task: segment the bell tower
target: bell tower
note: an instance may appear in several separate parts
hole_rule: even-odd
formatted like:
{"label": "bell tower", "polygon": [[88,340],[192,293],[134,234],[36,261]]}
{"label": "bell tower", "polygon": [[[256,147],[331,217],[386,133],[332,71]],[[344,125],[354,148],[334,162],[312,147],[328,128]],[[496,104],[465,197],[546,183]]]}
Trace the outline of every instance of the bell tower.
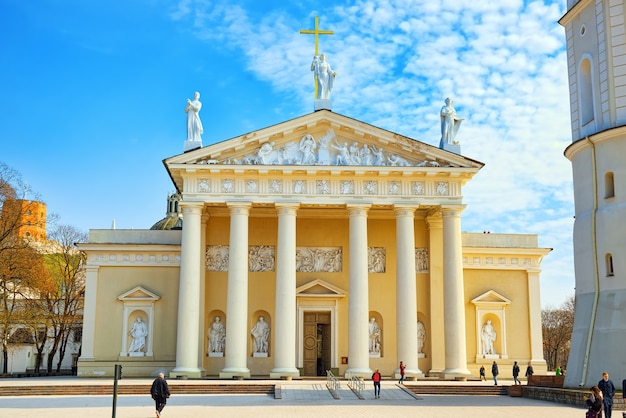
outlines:
{"label": "bell tower", "polygon": [[626,367],[619,349],[626,339],[626,225],[626,165],[623,160],[626,153],[626,0],[567,0],[568,11],[558,22],[565,28],[570,92],[572,143],[565,151],[565,155],[572,163],[575,209],[575,219],[573,235],[576,284],[574,329],[565,381],[566,387],[588,387],[597,383],[602,377],[602,371],[609,371],[614,380],[626,378]]}

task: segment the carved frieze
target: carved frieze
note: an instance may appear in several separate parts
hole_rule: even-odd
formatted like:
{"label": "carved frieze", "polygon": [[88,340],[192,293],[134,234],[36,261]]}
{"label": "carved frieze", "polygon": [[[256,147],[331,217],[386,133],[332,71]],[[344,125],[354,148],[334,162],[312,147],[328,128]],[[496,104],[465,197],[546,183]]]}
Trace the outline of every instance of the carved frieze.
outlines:
{"label": "carved frieze", "polygon": [[415,265],[416,273],[427,273],[429,269],[428,258],[428,248],[415,248]]}
{"label": "carved frieze", "polygon": [[297,247],[296,252],[296,272],[342,272],[342,247]]}
{"label": "carved frieze", "polygon": [[386,249],[383,247],[368,247],[368,273],[386,273]]}

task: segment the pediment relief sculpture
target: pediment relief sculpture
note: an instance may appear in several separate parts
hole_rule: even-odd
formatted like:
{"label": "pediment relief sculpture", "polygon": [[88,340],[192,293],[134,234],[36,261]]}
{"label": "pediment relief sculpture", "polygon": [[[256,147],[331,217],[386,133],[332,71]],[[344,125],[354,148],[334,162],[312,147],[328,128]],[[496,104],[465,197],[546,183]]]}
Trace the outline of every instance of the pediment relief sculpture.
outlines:
{"label": "pediment relief sculpture", "polygon": [[282,144],[271,141],[265,142],[256,149],[242,156],[197,161],[197,164],[255,165],[306,165],[329,166],[363,166],[408,167],[436,167],[447,166],[448,163],[431,159],[412,161],[400,155],[373,144],[337,137],[331,128],[327,133],[317,139],[310,133],[305,134],[299,141],[292,141]]}

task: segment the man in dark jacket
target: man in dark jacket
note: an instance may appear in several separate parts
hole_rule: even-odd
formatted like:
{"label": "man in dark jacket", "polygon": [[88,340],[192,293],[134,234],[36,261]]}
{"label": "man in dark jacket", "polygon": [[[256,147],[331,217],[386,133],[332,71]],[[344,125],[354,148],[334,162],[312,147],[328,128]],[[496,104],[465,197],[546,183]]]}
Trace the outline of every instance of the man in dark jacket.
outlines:
{"label": "man in dark jacket", "polygon": [[497,377],[499,373],[499,369],[497,364],[495,360],[494,360],[492,365],[492,369],[491,369],[495,385],[498,385],[497,378]]}
{"label": "man in dark jacket", "polygon": [[169,388],[163,373],[159,373],[158,377],[154,380],[151,389],[151,397],[155,400],[156,410],[156,417],[159,418],[162,411],[166,404],[167,398],[171,397],[170,396]]}
{"label": "man in dark jacket", "polygon": [[609,374],[606,371],[602,373],[602,380],[600,380],[597,386],[601,390],[603,397],[604,408],[605,414],[605,418],[611,418],[612,412],[613,398],[616,390],[614,384],[609,378]]}

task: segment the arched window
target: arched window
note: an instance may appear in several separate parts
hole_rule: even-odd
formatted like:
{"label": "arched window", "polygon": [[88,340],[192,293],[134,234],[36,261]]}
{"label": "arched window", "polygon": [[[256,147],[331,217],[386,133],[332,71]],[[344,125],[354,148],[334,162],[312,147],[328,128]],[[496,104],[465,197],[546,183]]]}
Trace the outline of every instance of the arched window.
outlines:
{"label": "arched window", "polygon": [[612,255],[609,253],[607,253],[605,259],[606,257],[606,265],[607,277],[614,276],[614,273]]}
{"label": "arched window", "polygon": [[593,90],[591,66],[591,62],[589,58],[584,58],[580,65],[579,76],[579,106],[581,127],[586,125],[594,120],[593,97]]}
{"label": "arched window", "polygon": [[605,198],[609,198],[614,197],[614,177],[613,172],[607,172],[605,175]]}

